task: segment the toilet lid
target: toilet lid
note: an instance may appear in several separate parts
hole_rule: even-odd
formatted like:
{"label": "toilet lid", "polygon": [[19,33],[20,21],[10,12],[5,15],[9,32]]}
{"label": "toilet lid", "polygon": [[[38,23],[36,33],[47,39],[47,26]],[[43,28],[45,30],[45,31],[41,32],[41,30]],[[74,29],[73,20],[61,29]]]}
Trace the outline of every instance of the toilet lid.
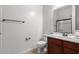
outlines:
{"label": "toilet lid", "polygon": [[37,42],[37,44],[46,44],[46,42],[44,41],[41,41]]}

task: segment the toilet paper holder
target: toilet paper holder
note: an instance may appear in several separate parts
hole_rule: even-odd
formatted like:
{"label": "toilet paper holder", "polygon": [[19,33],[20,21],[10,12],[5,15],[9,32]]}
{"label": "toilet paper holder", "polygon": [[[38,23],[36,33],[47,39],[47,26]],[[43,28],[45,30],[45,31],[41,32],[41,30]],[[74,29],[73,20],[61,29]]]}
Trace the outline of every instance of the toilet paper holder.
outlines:
{"label": "toilet paper holder", "polygon": [[26,40],[30,40],[32,38],[30,37],[26,38],[24,39]]}

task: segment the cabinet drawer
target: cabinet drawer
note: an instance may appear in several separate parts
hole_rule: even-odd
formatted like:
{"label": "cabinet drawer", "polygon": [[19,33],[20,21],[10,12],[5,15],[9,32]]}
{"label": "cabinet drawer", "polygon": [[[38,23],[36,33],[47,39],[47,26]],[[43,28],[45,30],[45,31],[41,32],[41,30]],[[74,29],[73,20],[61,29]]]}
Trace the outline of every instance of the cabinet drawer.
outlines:
{"label": "cabinet drawer", "polygon": [[63,44],[64,47],[67,48],[78,51],[79,53],[79,44],[71,42],[64,41]]}
{"label": "cabinet drawer", "polygon": [[71,49],[65,48],[64,49],[63,53],[66,54],[78,54],[79,52],[76,51]]}
{"label": "cabinet drawer", "polygon": [[58,39],[54,38],[52,38],[48,37],[48,44],[50,45],[54,45],[52,44],[60,46],[62,45],[62,41]]}

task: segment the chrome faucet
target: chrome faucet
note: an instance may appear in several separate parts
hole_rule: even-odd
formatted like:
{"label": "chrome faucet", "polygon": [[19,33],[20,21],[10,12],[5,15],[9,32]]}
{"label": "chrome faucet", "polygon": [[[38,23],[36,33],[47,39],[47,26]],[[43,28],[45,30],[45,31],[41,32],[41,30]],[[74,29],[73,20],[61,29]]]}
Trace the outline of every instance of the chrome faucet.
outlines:
{"label": "chrome faucet", "polygon": [[64,31],[63,36],[67,36],[68,34],[69,33],[65,32]]}

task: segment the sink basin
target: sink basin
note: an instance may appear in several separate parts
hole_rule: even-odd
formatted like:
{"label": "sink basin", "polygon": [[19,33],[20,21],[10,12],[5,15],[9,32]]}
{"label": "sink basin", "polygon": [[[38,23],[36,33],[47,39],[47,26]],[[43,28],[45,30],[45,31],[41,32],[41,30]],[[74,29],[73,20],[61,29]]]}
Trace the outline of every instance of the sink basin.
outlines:
{"label": "sink basin", "polygon": [[79,37],[73,34],[69,34],[68,37],[68,38],[75,39],[79,39]]}

